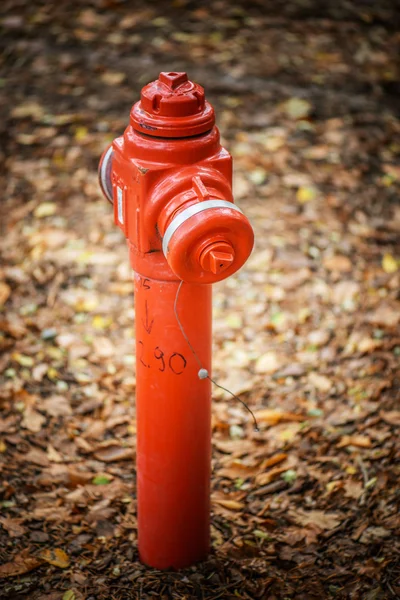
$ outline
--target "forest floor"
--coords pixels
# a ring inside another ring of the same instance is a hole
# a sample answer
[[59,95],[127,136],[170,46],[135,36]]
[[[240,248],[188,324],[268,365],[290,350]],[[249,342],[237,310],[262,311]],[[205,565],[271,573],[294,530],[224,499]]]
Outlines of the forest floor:
[[[400,598],[399,434],[400,418],[400,204],[399,22],[395,2],[334,2],[329,10],[317,2],[196,2],[177,0],[171,3],[100,0],[52,3],[4,0],[1,7],[0,106],[2,217],[0,285],[0,600],[226,599],[337,599],[382,600]],[[96,173],[100,153],[124,128],[142,86],[164,70],[185,71],[203,86],[216,111],[223,142],[235,158],[235,198],[254,226],[257,241],[249,262],[236,276],[214,286],[214,376],[249,404],[261,425],[256,433],[245,409],[218,389],[213,389],[212,553],[206,562],[180,572],[159,572],[138,562],[135,489],[135,379],[133,286],[125,240],[113,223],[110,206],[100,195]]]

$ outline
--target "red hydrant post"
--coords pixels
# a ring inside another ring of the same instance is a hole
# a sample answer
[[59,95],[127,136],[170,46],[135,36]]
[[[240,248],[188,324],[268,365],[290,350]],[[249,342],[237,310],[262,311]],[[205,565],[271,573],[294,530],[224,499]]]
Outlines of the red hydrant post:
[[135,280],[137,456],[138,542],[140,559],[147,565],[161,569],[186,567],[205,558],[209,549],[210,480],[211,470],[211,382],[207,374],[211,373],[211,284],[236,272],[246,261],[253,247],[254,236],[250,223],[232,200],[232,158],[221,146],[213,108],[205,99],[203,88],[189,80],[184,72],[162,72],[158,79],[143,88],[140,101],[132,107],[128,128],[103,154],[99,167],[100,184],[105,195],[113,203],[115,221],[127,238]]

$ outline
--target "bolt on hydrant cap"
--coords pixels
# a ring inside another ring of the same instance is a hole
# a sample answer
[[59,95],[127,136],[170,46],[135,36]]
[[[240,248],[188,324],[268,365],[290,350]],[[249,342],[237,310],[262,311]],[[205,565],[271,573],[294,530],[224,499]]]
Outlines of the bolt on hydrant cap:
[[235,251],[231,244],[226,242],[213,242],[202,251],[200,258],[200,263],[202,268],[206,271],[210,271],[216,275],[224,271],[235,261]]
[[141,92],[141,100],[134,105],[131,112],[131,125],[136,130],[151,136],[160,137],[187,137],[204,133],[212,129],[215,122],[214,110],[205,99],[204,89],[199,85],[189,80],[185,72],[161,72],[158,79],[145,86]]

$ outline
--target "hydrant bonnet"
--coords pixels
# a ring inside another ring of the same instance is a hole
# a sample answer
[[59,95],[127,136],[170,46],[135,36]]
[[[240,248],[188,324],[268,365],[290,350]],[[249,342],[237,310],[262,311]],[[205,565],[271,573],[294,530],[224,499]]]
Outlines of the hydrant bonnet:
[[183,72],[162,72],[157,80],[150,83],[143,88],[141,94],[141,100],[134,105],[131,112],[131,125],[137,131],[151,136],[176,138],[183,137],[189,137],[201,134],[211,130],[215,123],[215,117],[213,108],[205,99],[204,89],[199,85],[188,80],[187,74]]

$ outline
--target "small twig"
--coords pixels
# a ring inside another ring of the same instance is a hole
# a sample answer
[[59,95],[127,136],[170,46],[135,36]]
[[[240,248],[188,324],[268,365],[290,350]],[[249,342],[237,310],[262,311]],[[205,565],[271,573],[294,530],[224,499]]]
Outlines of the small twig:
[[369,479],[368,473],[364,463],[360,455],[357,455],[356,460],[356,461],[360,468],[361,472],[363,476],[364,484],[364,489],[359,499],[359,505],[362,506],[366,503],[365,502],[367,491],[367,486]]
[[369,480],[369,478],[367,470],[363,461],[360,455],[357,455],[356,460],[360,468],[361,472],[363,476],[364,482],[364,487],[366,487]]
[[51,308],[53,308],[54,305],[60,288],[64,280],[64,276],[62,272],[58,272],[55,276],[51,285],[49,291],[47,298],[47,306]]

